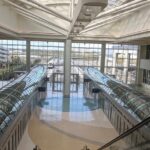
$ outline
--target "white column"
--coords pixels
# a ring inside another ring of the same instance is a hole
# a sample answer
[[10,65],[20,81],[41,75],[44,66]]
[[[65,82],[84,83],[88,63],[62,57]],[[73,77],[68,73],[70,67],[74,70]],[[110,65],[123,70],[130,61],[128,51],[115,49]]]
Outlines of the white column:
[[27,72],[30,72],[30,66],[31,68],[30,63],[30,40],[27,40],[26,43],[26,67],[27,65],[26,69],[27,67]]
[[64,90],[63,88],[64,96],[65,97],[67,98],[70,97],[70,89],[71,75],[71,50],[72,44],[71,40],[67,39],[69,40],[66,40],[65,46],[64,57],[64,88],[63,86]]
[[105,57],[106,51],[106,43],[102,43],[101,56],[100,55],[101,59],[101,65],[100,63],[101,67],[101,72],[104,73],[105,65],[105,59],[106,55]]
[[73,0],[71,0],[70,3],[70,16],[71,20],[73,17],[74,9],[74,5],[75,1]]

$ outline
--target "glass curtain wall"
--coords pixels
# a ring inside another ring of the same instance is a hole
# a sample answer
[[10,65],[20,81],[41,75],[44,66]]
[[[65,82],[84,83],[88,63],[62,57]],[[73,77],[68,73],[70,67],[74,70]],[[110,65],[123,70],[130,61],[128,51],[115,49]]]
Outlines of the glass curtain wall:
[[39,64],[45,64],[51,66],[53,65],[58,66],[63,63],[64,44],[63,42],[57,42],[41,41],[31,41],[31,64],[33,65],[38,63]]
[[71,62],[72,67],[78,67],[82,68],[87,67],[94,67],[98,69],[99,70],[100,70],[101,54],[101,44],[89,43],[72,43],[72,47]]
[[[147,85],[150,85],[150,70],[144,69],[143,70],[143,83]],[[146,56],[145,59],[150,60],[150,45],[148,45],[147,48],[146,52]]]
[[[106,50],[105,73],[114,77],[122,82],[130,84],[135,82],[136,76],[136,68],[137,60],[138,46],[134,45],[106,44]],[[20,72],[26,70],[26,40],[0,40],[0,87],[4,86],[7,83],[15,77],[15,72]],[[31,41],[31,65],[33,66],[37,64],[43,64],[48,65],[48,76],[51,76],[50,68],[54,68],[54,73],[56,73],[56,77],[54,78],[56,81],[63,82],[63,70],[64,42],[48,41]],[[89,43],[73,42],[72,45],[71,61],[72,71],[71,70],[72,75],[71,78],[73,83],[79,82],[79,76],[77,75],[81,75],[81,68],[88,67],[94,67],[100,70],[101,54],[101,44],[95,43]],[[149,72],[145,74],[149,77]]]
[[8,83],[15,78],[19,74],[26,70],[26,41],[20,40],[0,40],[0,88],[2,87]]
[[60,93],[63,89],[63,85],[64,71],[63,73],[64,67],[64,63],[63,59],[64,55],[64,42],[60,42],[44,41],[31,41],[31,65],[34,66],[37,64],[41,64],[46,65],[48,66],[47,75],[47,76],[53,84],[52,85],[52,90],[55,91],[60,91]]
[[111,76],[112,76],[118,80],[124,83],[130,84],[134,84],[136,79],[136,70],[137,62],[138,46],[136,45],[128,45],[110,44],[106,44],[106,51],[105,68],[105,73]]
[[100,70],[101,56],[101,44],[93,43],[83,43],[73,42],[72,45],[71,62],[71,91],[78,91],[78,84],[83,82],[83,77],[82,70],[80,69],[84,69],[86,67],[94,67]]
[[148,70],[144,69],[143,72],[143,83],[149,85],[150,85],[150,70]]

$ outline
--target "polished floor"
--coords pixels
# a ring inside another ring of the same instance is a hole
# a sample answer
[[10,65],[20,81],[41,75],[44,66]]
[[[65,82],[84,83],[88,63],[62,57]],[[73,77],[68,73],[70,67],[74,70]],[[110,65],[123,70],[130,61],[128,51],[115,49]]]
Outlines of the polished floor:
[[[96,150],[102,145],[106,143],[118,135],[116,131],[111,124],[103,112],[99,105],[99,101],[92,99],[85,99],[83,95],[83,84],[79,85],[78,91],[71,93],[70,99],[64,99],[62,93],[63,92],[57,92],[57,90],[52,90],[52,86],[49,82],[47,85],[47,93],[40,95],[41,100],[38,104],[29,122],[25,133],[19,145],[18,150],[26,150],[33,149],[34,145],[38,145],[42,150],[80,150],[86,145],[92,150]],[[54,88],[57,89],[57,87]]]

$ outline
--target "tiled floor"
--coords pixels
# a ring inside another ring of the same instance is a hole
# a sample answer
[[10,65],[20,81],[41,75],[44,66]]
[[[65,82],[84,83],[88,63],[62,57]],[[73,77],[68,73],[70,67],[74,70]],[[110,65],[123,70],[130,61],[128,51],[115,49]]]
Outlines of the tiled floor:
[[118,135],[117,133],[103,112],[99,107],[97,101],[87,100],[83,98],[83,87],[84,86],[80,85],[78,93],[72,93],[70,99],[63,99],[62,94],[57,92],[52,92],[50,83],[47,88],[46,98],[41,102],[40,102],[32,116],[31,120],[30,120],[25,134],[21,142],[18,150],[27,150],[27,148],[23,145],[29,142],[28,150],[33,148],[33,143],[40,146],[41,150],[81,150],[85,144],[89,146],[90,150],[95,150],[102,145],[112,139]]

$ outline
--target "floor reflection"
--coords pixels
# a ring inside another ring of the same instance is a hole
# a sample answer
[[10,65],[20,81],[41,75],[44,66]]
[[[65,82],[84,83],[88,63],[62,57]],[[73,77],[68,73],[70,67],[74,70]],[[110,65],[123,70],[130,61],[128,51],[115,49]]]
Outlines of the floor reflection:
[[51,84],[47,84],[47,90],[48,88],[47,94],[45,100],[39,102],[39,106],[45,109],[56,110],[54,111],[69,112],[79,112],[90,111],[95,110],[99,108],[99,102],[97,100],[84,98],[83,93],[83,84],[80,84],[78,88],[79,88],[78,92],[74,93],[76,92],[71,93],[71,94],[70,98],[63,98],[62,92],[54,92],[52,89]]
[[[62,92],[57,91],[59,92],[54,91],[52,86],[49,82],[47,85],[47,91],[45,99],[44,99],[40,101],[36,110],[36,114],[37,120],[38,120],[46,126],[50,128],[50,130],[54,130],[58,132],[58,137],[61,132],[62,135],[69,136],[71,141],[73,139],[71,138],[76,138],[86,142],[94,144],[99,145],[103,144],[117,136],[115,129],[114,129],[101,108],[99,106],[99,101],[94,99],[88,98],[84,98],[83,91],[83,84],[78,85],[78,92],[72,92],[70,96],[70,98],[65,98],[64,100]],[[59,83],[58,87],[62,86],[64,86]]]

